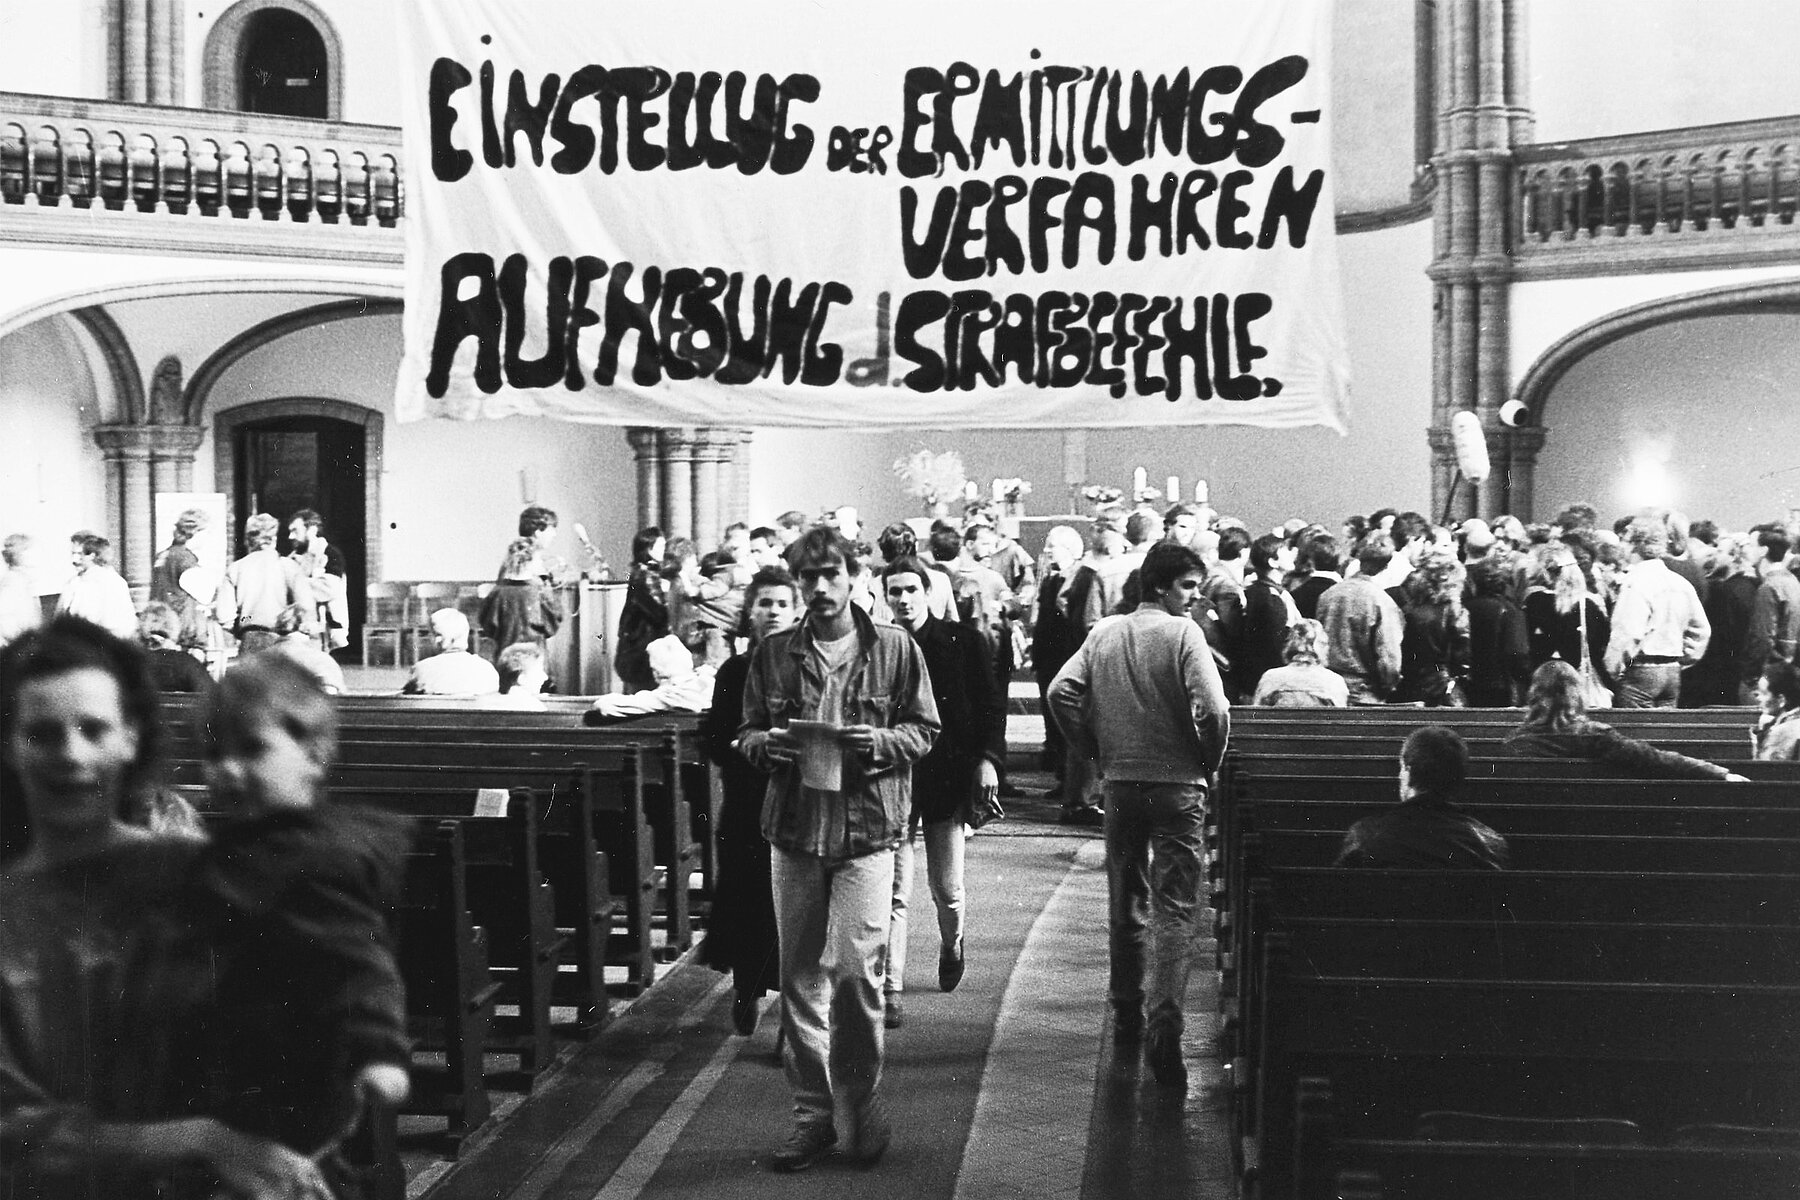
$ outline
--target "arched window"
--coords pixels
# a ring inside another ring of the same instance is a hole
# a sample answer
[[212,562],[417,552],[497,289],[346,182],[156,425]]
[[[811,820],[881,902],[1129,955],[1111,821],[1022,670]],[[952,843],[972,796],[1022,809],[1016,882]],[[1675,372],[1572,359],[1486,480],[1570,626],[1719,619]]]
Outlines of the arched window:
[[224,12],[208,32],[204,56],[204,104],[208,108],[318,119],[342,120],[342,47],[335,29],[322,11],[309,0],[240,0]]

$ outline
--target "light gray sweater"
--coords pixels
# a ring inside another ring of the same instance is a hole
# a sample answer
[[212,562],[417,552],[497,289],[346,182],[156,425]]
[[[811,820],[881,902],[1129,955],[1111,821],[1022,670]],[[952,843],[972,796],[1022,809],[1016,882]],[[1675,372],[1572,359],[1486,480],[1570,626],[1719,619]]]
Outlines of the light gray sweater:
[[1080,649],[1059,672],[1047,691],[1051,713],[1073,746],[1096,761],[1108,780],[1205,784],[1221,762],[1229,732],[1229,703],[1203,634],[1193,620],[1172,615],[1153,603],[1144,603],[1130,613],[1107,618],[1095,625]]

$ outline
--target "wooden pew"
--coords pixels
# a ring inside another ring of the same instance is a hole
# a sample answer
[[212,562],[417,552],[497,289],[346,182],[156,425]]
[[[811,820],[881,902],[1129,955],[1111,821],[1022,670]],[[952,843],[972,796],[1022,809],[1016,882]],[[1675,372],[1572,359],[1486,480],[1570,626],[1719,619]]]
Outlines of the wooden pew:
[[1302,1145],[1295,1127],[1300,1078],[1330,1079],[1341,1130],[1353,1137],[1405,1137],[1417,1115],[1434,1108],[1551,1117],[1617,1117],[1637,1122],[1653,1141],[1667,1140],[1678,1126],[1704,1121],[1773,1126],[1800,1101],[1800,1028],[1793,1020],[1800,987],[1342,978],[1319,976],[1294,968],[1278,945],[1271,947],[1263,993],[1254,1139],[1247,1156],[1259,1174],[1259,1195],[1268,1200],[1293,1195]]
[[[1532,871],[1601,870],[1640,873],[1733,873],[1800,876],[1800,840],[1786,838],[1697,837],[1684,835],[1666,837],[1615,834],[1507,834],[1512,869]],[[1265,866],[1332,866],[1344,838],[1340,831],[1266,828],[1244,834],[1241,845],[1245,873],[1252,878]]]
[[409,855],[397,931],[398,960],[406,987],[410,1025],[421,1044],[443,1048],[444,1068],[413,1069],[413,1088],[402,1112],[446,1117],[452,1158],[464,1140],[486,1123],[491,1112],[484,1076],[484,1054],[499,988],[489,972],[486,932],[471,917],[467,895],[468,866],[462,825],[454,821],[434,823]]

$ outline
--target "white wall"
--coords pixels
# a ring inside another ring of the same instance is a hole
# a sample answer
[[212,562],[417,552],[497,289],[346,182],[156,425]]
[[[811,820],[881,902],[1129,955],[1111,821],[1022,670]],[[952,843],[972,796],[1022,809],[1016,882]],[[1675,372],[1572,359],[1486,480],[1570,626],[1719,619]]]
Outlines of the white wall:
[[1537,119],[1537,140],[1547,142],[1800,113],[1800,74],[1792,66],[1800,56],[1800,6],[1787,0],[1538,0],[1529,6],[1531,103]]
[[[1576,364],[1552,392],[1542,416],[1549,433],[1536,476],[1537,515],[1544,520],[1570,502],[1589,501],[1610,518],[1646,505],[1677,507],[1695,518],[1711,518],[1732,529],[1783,516],[1800,500],[1800,314],[1701,318],[1664,326],[1616,342]],[[1664,487],[1641,465],[1646,458],[1659,464]]]
[[56,591],[67,574],[67,538],[80,528],[106,532],[104,459],[91,434],[99,422],[99,400],[77,330],[65,317],[35,323],[0,339],[0,444],[6,466],[0,473],[0,537],[21,531],[34,537],[38,582],[43,590]]
[[380,411],[386,416],[381,518],[384,571],[391,579],[485,579],[495,574],[505,543],[515,536],[521,499],[520,470],[534,469],[538,483],[537,501],[559,511],[563,528],[553,549],[574,561],[583,562],[568,526],[582,521],[610,561],[624,567],[636,516],[631,455],[622,430],[519,418],[468,423],[436,420],[400,425],[394,419],[393,392],[400,351],[400,320],[396,315],[339,322],[287,337],[246,356],[220,380],[203,421],[209,433],[196,467],[197,490],[227,489],[229,481],[213,481],[211,425],[214,412],[251,402],[290,397],[331,398]]
[[0,46],[7,47],[4,71],[0,73],[0,87],[7,91],[101,99],[107,96],[105,21],[107,0],[51,0],[34,4],[23,0],[0,1]]

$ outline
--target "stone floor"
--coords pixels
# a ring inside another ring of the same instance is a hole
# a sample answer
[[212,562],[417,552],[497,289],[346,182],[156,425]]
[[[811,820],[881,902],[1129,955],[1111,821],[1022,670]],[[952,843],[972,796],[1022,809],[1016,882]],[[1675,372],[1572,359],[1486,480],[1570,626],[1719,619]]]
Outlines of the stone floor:
[[[1236,1195],[1224,1125],[1218,1064],[1209,1047],[1215,1005],[1208,947],[1201,946],[1189,999],[1188,1088],[1184,1096],[1158,1087],[1134,1054],[1115,1054],[1106,1023],[1105,881],[1100,840],[1054,824],[1054,804],[1027,796],[1013,802],[1013,815],[971,841],[967,867],[971,914],[967,977],[953,995],[935,990],[935,929],[923,880],[915,888],[910,958],[919,967],[905,1001],[906,1025],[890,1034],[883,1091],[896,1128],[892,1148],[878,1167],[865,1172],[830,1158],[802,1176],[774,1175],[767,1157],[789,1132],[792,1102],[774,1050],[777,1013],[771,996],[750,1039],[731,1035],[728,979],[684,959],[594,1042],[570,1054],[457,1163],[416,1170],[410,1192],[437,1200],[629,1200],[638,1196],[734,1198],[856,1195],[873,1199],[1039,1197],[1222,1200]],[[1030,791],[1050,781],[1022,776]]]

